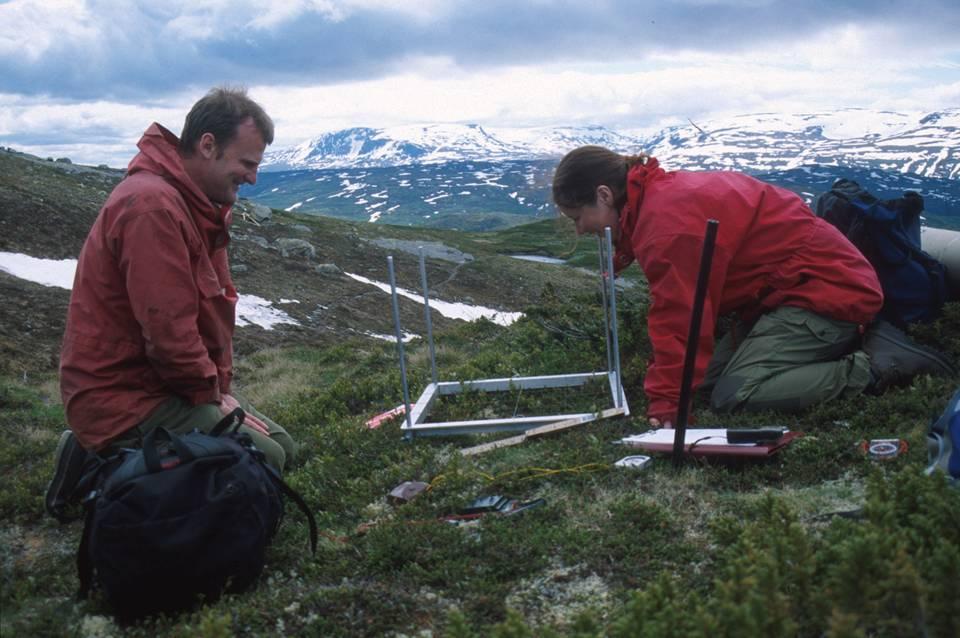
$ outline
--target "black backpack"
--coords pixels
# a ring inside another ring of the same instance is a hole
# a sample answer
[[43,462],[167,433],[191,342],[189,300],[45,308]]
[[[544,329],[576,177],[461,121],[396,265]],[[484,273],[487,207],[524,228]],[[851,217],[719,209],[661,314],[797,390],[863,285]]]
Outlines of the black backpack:
[[[300,496],[286,485],[245,433],[236,433],[244,413],[238,409],[214,428],[210,435],[197,431],[180,436],[159,427],[145,435],[141,450],[130,450],[107,461],[83,480],[93,488],[83,502],[88,511],[77,559],[81,599],[86,598],[96,582],[118,617],[130,621],[154,613],[183,611],[214,600],[224,593],[242,592],[255,583],[264,566],[266,549],[275,535],[283,514],[283,495],[292,498],[308,518],[312,552],[316,552],[317,532],[315,519]],[[235,421],[234,433],[223,433]]]
[[830,190],[817,198],[816,214],[838,228],[861,252],[873,266],[878,276],[884,295],[884,304],[879,316],[904,329],[907,323],[931,321],[937,317],[948,296],[947,276],[943,265],[921,249],[920,234],[920,217],[924,208],[923,199],[917,192],[907,191],[901,198],[880,201],[854,181],[839,178]]

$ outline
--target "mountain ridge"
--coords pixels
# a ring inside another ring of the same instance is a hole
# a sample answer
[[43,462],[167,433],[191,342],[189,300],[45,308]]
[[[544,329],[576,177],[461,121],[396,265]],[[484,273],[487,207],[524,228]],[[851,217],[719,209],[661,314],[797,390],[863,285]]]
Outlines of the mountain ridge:
[[812,164],[869,168],[947,179],[960,177],[960,108],[929,112],[903,112],[860,109],[847,109],[800,114],[759,113],[673,125],[656,130],[634,129],[613,130],[599,125],[519,128],[485,127],[478,124],[423,124],[381,128],[357,127],[325,133],[291,147],[267,152],[262,167],[264,171],[315,169],[395,167],[456,161],[524,161],[556,159],[577,146],[595,143],[626,154],[645,151],[678,169],[786,170]]

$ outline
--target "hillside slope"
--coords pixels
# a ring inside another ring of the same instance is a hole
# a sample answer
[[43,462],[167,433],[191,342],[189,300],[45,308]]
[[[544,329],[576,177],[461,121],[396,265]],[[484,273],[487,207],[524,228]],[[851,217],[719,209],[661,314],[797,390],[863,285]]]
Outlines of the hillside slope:
[[[242,294],[257,296],[283,309],[297,324],[279,324],[268,330],[249,325],[238,329],[237,350],[246,353],[267,345],[335,343],[356,335],[394,335],[388,295],[346,273],[381,282],[388,282],[387,255],[395,255],[398,287],[421,291],[417,246],[425,244],[431,299],[519,312],[525,305],[536,302],[546,285],[566,292],[595,286],[595,277],[572,268],[521,261],[507,256],[513,250],[563,257],[577,246],[577,259],[589,259],[594,243],[577,244],[568,226],[550,220],[519,232],[536,238],[521,250],[511,244],[510,235],[499,236],[343,222],[329,218],[277,212],[267,222],[257,223],[242,202],[236,209],[230,251],[235,283]],[[48,259],[76,259],[85,237],[110,189],[122,174],[43,160],[0,150],[0,251]],[[25,281],[0,270],[0,291],[6,303],[0,305],[0,350],[4,369],[48,369],[55,364],[70,292]],[[423,333],[422,305],[401,297],[400,306],[405,331]],[[433,320],[440,329],[455,319],[433,312]]]
[[[101,598],[77,603],[75,558],[82,524],[59,525],[44,515],[42,498],[65,419],[56,386],[56,356],[68,292],[0,272],[0,479],[0,636],[111,636],[127,638],[250,636],[387,636],[644,638],[742,636],[957,636],[959,614],[954,584],[960,569],[960,493],[938,475],[924,476],[926,427],[957,387],[957,379],[918,378],[911,386],[876,396],[845,397],[796,414],[715,415],[698,396],[692,414],[701,427],[783,425],[804,435],[771,458],[743,462],[700,459],[677,469],[660,455],[642,472],[618,467],[615,461],[636,451],[614,443],[645,428],[642,380],[651,355],[645,329],[648,298],[638,277],[617,295],[624,382],[632,416],[599,421],[476,456],[461,456],[459,449],[499,435],[404,440],[397,419],[372,430],[364,422],[402,402],[395,345],[362,332],[391,332],[387,295],[347,274],[384,281],[386,253],[395,254],[401,285],[417,290],[416,256],[403,251],[426,245],[433,297],[524,311],[525,316],[506,327],[487,321],[466,322],[435,315],[438,366],[442,381],[601,370],[606,364],[593,241],[573,242],[552,220],[485,235],[368,225],[282,214],[259,226],[239,210],[231,251],[240,293],[263,295],[299,323],[237,328],[237,389],[287,429],[300,445],[299,462],[284,475],[317,515],[322,537],[315,557],[308,554],[306,521],[291,507],[268,553],[265,574],[255,589],[181,615],[121,626]],[[62,259],[74,257],[110,180],[105,176],[0,153],[0,196],[9,211],[0,241],[0,257],[12,251]],[[610,404],[607,386],[576,390],[473,392],[437,400],[430,414],[434,421],[599,411]],[[916,339],[960,359],[960,306],[952,303],[938,323],[913,330]],[[462,512],[477,498],[498,495],[535,505],[521,514],[465,517]],[[430,382],[428,347],[421,339],[406,344],[411,393],[416,397]],[[901,438],[898,456],[875,461],[862,452],[862,441]],[[409,503],[395,503],[387,494],[403,481],[424,481],[430,488]],[[535,264],[504,256],[512,252],[567,257],[569,265]],[[417,332],[423,307],[403,298],[404,328]]]

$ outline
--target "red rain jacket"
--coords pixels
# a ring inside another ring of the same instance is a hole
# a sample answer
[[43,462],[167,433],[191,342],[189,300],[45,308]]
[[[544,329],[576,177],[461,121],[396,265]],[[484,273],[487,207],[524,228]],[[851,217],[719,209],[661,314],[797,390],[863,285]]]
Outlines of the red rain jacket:
[[146,418],[160,404],[176,394],[195,404],[219,401],[222,393],[229,393],[232,374],[232,340],[237,294],[229,273],[226,248],[231,217],[228,207],[215,206],[186,174],[177,150],[178,138],[158,124],[150,126],[138,144],[140,152],[130,163],[127,177],[110,193],[81,250],[71,297],[61,357],[60,386],[69,425],[84,448],[96,450]]
[[862,324],[872,321],[884,301],[874,268],[836,228],[816,217],[796,194],[743,174],[732,172],[665,172],[653,157],[644,165],[634,165],[627,177],[627,203],[620,214],[621,231],[615,258],[618,273],[636,258],[649,282],[652,301],[648,316],[648,331],[654,354],[643,384],[649,401],[648,417],[675,422],[679,399],[683,362],[707,219],[718,219],[719,225],[696,359],[693,388],[702,381],[714,348],[714,329],[718,315],[734,312],[747,320],[779,306],[798,306],[833,319]]

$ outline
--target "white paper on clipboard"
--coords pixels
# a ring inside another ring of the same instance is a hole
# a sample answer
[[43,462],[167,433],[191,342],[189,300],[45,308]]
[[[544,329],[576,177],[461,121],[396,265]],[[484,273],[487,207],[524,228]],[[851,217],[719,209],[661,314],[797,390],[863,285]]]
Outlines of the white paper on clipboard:
[[[727,441],[727,428],[708,428],[706,429],[689,429],[685,430],[684,446],[689,446],[694,444],[698,447],[715,446],[732,446],[755,447],[756,443],[740,443],[732,444]],[[675,430],[663,428],[621,438],[621,443],[628,445],[634,445],[638,443],[663,444],[674,444]]]

